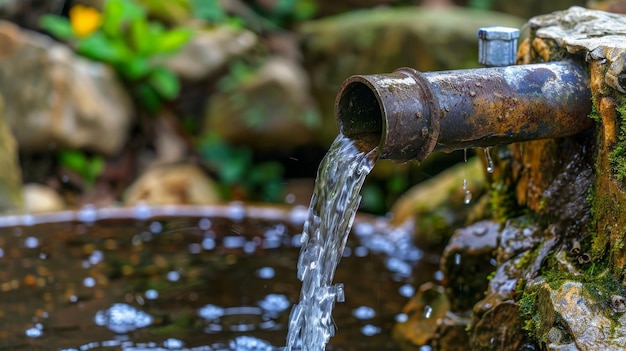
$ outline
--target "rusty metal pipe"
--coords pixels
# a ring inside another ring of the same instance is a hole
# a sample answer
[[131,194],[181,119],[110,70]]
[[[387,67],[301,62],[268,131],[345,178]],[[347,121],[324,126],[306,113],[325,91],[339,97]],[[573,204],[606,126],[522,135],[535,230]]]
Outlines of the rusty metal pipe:
[[591,111],[591,95],[588,75],[580,65],[568,61],[537,64],[424,73],[408,68],[401,68],[389,74],[351,76],[344,82],[337,96],[335,108],[338,124],[341,133],[357,142],[364,149],[371,150],[378,146],[378,157],[402,162],[412,160],[421,161],[432,152],[440,150],[448,151],[465,148],[482,147],[532,140],[563,137],[574,135],[590,127],[592,122],[588,116]]

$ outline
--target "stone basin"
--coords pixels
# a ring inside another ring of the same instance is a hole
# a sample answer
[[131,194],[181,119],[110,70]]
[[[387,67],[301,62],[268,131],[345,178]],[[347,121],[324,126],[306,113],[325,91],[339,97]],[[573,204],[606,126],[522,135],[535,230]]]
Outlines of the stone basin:
[[[87,207],[80,210],[37,215],[0,216],[0,349],[23,350],[279,350],[284,345],[291,306],[298,301],[301,283],[296,279],[296,265],[300,247],[299,236],[307,211],[305,207],[285,208],[247,206],[238,202],[223,206],[181,206],[98,209]],[[337,304],[334,314],[337,331],[327,350],[395,350],[399,348],[391,341],[391,330],[396,321],[407,317],[400,312],[418,286],[436,276],[438,257],[430,257],[412,244],[410,231],[392,227],[382,217],[358,216],[334,281],[345,284],[345,302]]]

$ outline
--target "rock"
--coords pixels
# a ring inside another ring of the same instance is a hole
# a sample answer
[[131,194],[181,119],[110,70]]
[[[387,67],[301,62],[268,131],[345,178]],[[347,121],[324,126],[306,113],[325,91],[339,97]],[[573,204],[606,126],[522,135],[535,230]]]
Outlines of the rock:
[[448,245],[444,251],[441,261],[441,268],[445,278],[443,282],[451,304],[451,312],[463,312],[471,309],[474,304],[483,297],[488,285],[488,275],[495,270],[496,261],[492,253],[497,247],[497,242],[500,231],[500,223],[486,220],[477,222],[467,227],[455,231]]
[[[544,324],[541,329],[547,333],[545,336],[548,350],[578,350],[582,351],[603,350],[611,351],[623,350],[626,343],[626,315],[623,314],[623,310],[615,310],[616,295],[602,295],[588,294],[597,287],[590,286],[594,283],[583,283],[575,281],[565,280],[555,288],[554,284],[543,283],[538,286],[536,303],[538,307],[541,320]],[[600,301],[597,297],[601,297],[605,301]],[[623,301],[623,297],[619,296]]]
[[427,345],[435,336],[439,321],[446,316],[449,309],[449,302],[442,287],[429,282],[423,284],[415,295],[404,307],[403,311],[407,316],[407,321],[396,324],[392,332],[394,340],[403,343],[407,342],[411,345],[416,346]]
[[17,146],[15,140],[8,127],[5,121],[4,114],[5,109],[4,102],[0,94],[0,169],[3,169],[0,173],[0,212],[20,210],[23,203],[21,186],[22,188],[21,173],[18,158]]
[[66,209],[64,201],[58,193],[53,189],[41,184],[29,183],[31,184],[25,184],[23,189],[24,199],[24,211],[27,213],[38,213],[60,211]]
[[235,58],[241,56],[257,46],[259,41],[257,36],[252,32],[245,30],[239,30],[226,26],[221,26],[211,30],[203,29],[197,29],[192,38],[183,48],[165,61],[165,65],[182,78],[191,81],[200,80],[209,76],[224,68]]
[[219,194],[215,184],[199,167],[189,164],[178,164],[173,165],[154,167],[149,169],[126,190],[124,197],[124,205],[131,206],[140,203],[145,203],[149,205],[166,205],[170,204],[187,205],[205,205],[218,203],[220,200]]
[[497,24],[520,28],[524,23],[523,19],[498,13],[460,8],[431,9],[415,7],[404,7],[392,9],[380,8],[359,11],[308,22],[299,27],[301,38],[304,63],[312,79],[313,92],[321,106],[324,131],[321,137],[329,143],[337,134],[334,112],[334,104],[336,95],[341,83],[351,75],[360,74],[387,73],[401,67],[411,67],[421,71],[426,71],[478,67],[477,57],[478,53],[476,32],[479,27]]
[[309,94],[307,73],[295,62],[279,57],[273,57],[249,77],[238,81],[235,86],[227,91],[222,91],[212,96],[209,102],[204,121],[204,131],[216,133],[229,143],[246,145],[259,150],[286,150],[310,143],[316,134],[317,120],[317,110]]
[[124,144],[132,120],[133,110],[130,98],[110,67],[78,57],[67,46],[60,44],[45,36],[34,32],[23,30],[8,22],[0,22],[0,45],[3,49],[0,55],[0,92],[10,104],[6,106],[5,117],[20,146],[20,150],[25,152],[48,151],[57,147],[82,148],[109,155],[117,153]]
[[474,327],[470,339],[470,350],[499,351],[517,351],[524,338],[524,333],[521,328],[523,323],[519,313],[519,308],[517,304],[512,302],[503,302],[487,312],[478,322]]

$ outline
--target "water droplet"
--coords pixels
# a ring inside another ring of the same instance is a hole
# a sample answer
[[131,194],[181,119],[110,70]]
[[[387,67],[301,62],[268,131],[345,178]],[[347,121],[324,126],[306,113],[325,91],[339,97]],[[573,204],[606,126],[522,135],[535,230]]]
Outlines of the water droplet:
[[432,312],[433,310],[431,306],[430,305],[426,305],[424,308],[424,318],[428,319],[432,316]]
[[24,244],[26,248],[31,248],[29,249],[37,248],[39,245],[39,240],[35,237],[28,237],[24,240]]
[[475,86],[478,87],[482,87],[482,83],[478,82],[475,82]]
[[401,296],[409,298],[412,297],[415,293],[415,289],[412,285],[408,284],[405,284],[399,288],[399,292]]
[[361,333],[366,336],[372,336],[380,333],[381,332],[381,328],[375,326],[370,324],[367,324],[361,328]]
[[467,184],[467,180],[466,177],[463,181],[463,185],[462,188],[464,191],[464,199],[463,201],[465,205],[466,205],[470,204],[472,197],[472,192],[468,189]]
[[94,287],[96,284],[96,280],[92,277],[86,277],[83,281],[83,285],[86,287]]
[[464,204],[467,205],[471,203],[472,197],[472,192],[469,190],[465,190],[464,199]]
[[454,261],[455,265],[460,265],[461,263],[461,254],[459,253],[455,253],[454,257]]
[[215,240],[212,238],[205,237],[202,242],[202,248],[206,250],[213,250],[216,246]]
[[270,267],[263,267],[256,271],[257,278],[258,277],[262,279],[271,279],[275,276],[275,272],[274,268]]
[[171,271],[167,273],[166,279],[171,282],[175,282],[179,280],[180,278],[180,273],[176,271]]
[[492,157],[490,152],[491,148],[490,147],[482,149],[484,151],[487,161],[487,169],[486,169],[488,173],[493,173],[494,169],[494,165]]
[[433,276],[435,280],[440,281],[442,281],[444,279],[444,275],[442,271],[440,270],[439,270],[435,272]]
[[402,323],[408,321],[408,315],[404,313],[400,313],[395,316],[395,321],[399,323]]
[[475,97],[476,96],[476,92],[474,91],[470,91],[469,93],[470,97]]
[[374,309],[368,306],[360,306],[352,311],[353,316],[358,319],[363,320],[367,320],[371,319],[375,317],[376,313]]
[[146,299],[150,300],[154,300],[158,298],[159,294],[157,290],[153,289],[148,289],[150,290],[146,290],[146,291],[144,294],[146,298]]

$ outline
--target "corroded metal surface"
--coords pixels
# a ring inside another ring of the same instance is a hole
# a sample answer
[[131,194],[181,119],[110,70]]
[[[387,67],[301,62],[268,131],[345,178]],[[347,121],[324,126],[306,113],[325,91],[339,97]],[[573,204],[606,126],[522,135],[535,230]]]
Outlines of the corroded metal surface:
[[572,62],[552,62],[541,64],[436,72],[422,74],[412,69],[403,68],[390,74],[355,76],[349,78],[343,85],[337,97],[336,110],[340,131],[348,137],[362,141],[365,147],[372,149],[378,145],[379,158],[400,161],[415,160],[422,161],[431,151],[442,150],[449,151],[462,148],[481,147],[531,140],[562,137],[574,135],[590,127],[592,122],[587,116],[591,110],[591,96],[588,76],[582,67]]
[[619,80],[624,80],[626,72],[626,15],[618,14],[576,7],[570,9],[532,18],[529,22],[530,28],[535,31],[535,35],[540,38],[555,40],[559,46],[567,49],[569,53],[584,53],[588,60],[608,60],[609,64],[605,77],[607,84],[621,92],[626,94],[626,87]]

